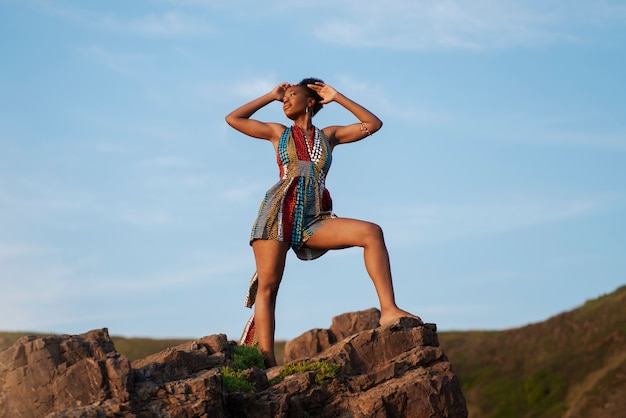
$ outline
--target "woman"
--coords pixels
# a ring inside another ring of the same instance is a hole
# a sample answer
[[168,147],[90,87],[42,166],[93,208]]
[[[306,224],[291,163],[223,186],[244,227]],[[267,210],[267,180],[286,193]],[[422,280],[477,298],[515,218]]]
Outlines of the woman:
[[[287,251],[292,247],[299,258],[311,260],[322,255],[328,250],[362,246],[366,269],[374,284],[380,304],[381,324],[389,323],[403,316],[417,317],[399,308],[395,301],[389,258],[381,228],[377,225],[369,222],[335,216],[332,212],[332,201],[324,183],[332,159],[331,152],[335,146],[360,140],[382,128],[382,123],[374,114],[318,79],[308,78],[297,84],[281,83],[270,92],[236,109],[226,117],[227,123],[235,129],[249,136],[270,141],[276,151],[281,179],[267,193],[261,205],[250,239],[255,258],[257,271],[251,284],[250,305],[255,304],[254,314],[244,333],[243,341],[248,342],[252,332],[264,357],[267,367],[276,366],[274,351],[275,312],[277,292],[283,275]],[[332,102],[341,105],[355,116],[359,122],[344,126],[329,126],[320,130],[312,124],[312,119],[322,106]],[[293,122],[292,127],[250,119],[255,112],[274,101],[282,101],[284,114]]]

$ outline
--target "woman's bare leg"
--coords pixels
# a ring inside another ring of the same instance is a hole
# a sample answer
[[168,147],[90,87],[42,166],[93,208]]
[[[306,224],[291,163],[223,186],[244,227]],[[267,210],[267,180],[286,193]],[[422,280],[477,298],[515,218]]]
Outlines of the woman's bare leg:
[[389,257],[381,228],[377,224],[359,220],[344,218],[335,218],[330,220],[315,233],[307,242],[307,246],[317,249],[338,249],[352,247],[362,247],[364,251],[364,260],[366,269],[375,286],[381,309],[381,324],[389,323],[401,317],[410,317],[418,319],[420,318],[396,306]]
[[255,258],[258,277],[258,289],[255,301],[255,323],[259,349],[265,357],[265,364],[268,368],[277,365],[274,352],[275,312],[277,294],[284,270],[286,256],[290,244],[282,242],[269,240],[257,240],[252,243]]

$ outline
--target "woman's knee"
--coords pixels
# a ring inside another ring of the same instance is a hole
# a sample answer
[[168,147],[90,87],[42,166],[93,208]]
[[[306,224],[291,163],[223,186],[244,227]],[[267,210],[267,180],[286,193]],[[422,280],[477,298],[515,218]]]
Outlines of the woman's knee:
[[377,224],[369,222],[366,222],[364,226],[364,232],[363,237],[369,242],[384,242],[384,236],[382,228]]
[[257,293],[263,293],[267,295],[274,295],[278,293],[279,285],[279,281],[274,281],[271,283],[263,284],[259,283],[258,289]]
[[259,308],[263,312],[274,311],[276,305],[277,297],[277,292],[267,292],[259,291],[256,296],[255,301],[255,312],[260,313]]
[[275,301],[278,293],[280,282],[280,278],[272,280],[264,280],[259,276],[259,282],[256,296],[257,300],[261,299],[265,301]]

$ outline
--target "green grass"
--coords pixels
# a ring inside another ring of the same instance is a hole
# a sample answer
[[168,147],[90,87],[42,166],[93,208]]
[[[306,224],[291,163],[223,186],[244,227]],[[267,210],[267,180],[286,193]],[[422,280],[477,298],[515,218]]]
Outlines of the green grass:
[[238,345],[234,347],[232,358],[232,367],[226,366],[221,368],[223,386],[227,392],[240,392],[251,393],[255,391],[255,387],[252,383],[248,381],[246,374],[246,370],[253,368],[265,369],[264,358],[262,354],[256,347],[244,345]]
[[304,373],[310,371],[317,371],[315,379],[317,384],[321,384],[326,379],[334,378],[340,367],[339,365],[327,362],[314,362],[306,360],[308,361],[297,362],[286,364],[279,374],[283,378],[298,373]]
[[227,392],[236,392],[253,393],[255,390],[255,386],[246,379],[245,370],[239,370],[226,366],[221,369],[222,381],[224,388]]
[[117,337],[113,336],[111,338],[118,352],[126,356],[131,362],[140,359],[144,358],[152,354],[157,353],[171,347],[177,346],[184,343],[192,341],[192,339],[161,339],[139,338],[131,338]]
[[[111,338],[117,351],[125,356],[131,361],[144,358],[150,355],[161,351],[167,348],[179,345],[192,340],[193,339],[162,339],[140,338],[129,338],[112,336]],[[34,335],[41,337],[49,336],[58,334],[31,332],[24,331],[22,332],[0,332],[0,349],[6,348],[10,346],[23,336]]]
[[239,345],[234,348],[233,359],[233,369],[238,370],[245,370],[254,367],[261,369],[265,369],[264,358],[261,352],[255,347],[244,345]]
[[30,332],[0,332],[0,349],[6,348],[10,346],[16,342],[20,338],[24,336],[31,335],[36,335],[36,333]]
[[[620,356],[626,343],[626,287],[622,287],[615,292],[587,302],[578,309],[558,315],[544,322],[515,329],[493,332],[478,331],[458,332],[439,332],[440,343],[461,382],[471,417],[560,418],[567,412],[580,390],[581,382],[588,381],[587,377],[604,369],[612,362],[620,365]],[[583,390],[588,399],[600,398],[610,389],[605,382],[612,381],[608,379],[598,379]]]
[[[237,391],[249,393],[256,391],[254,385],[247,380],[246,371],[251,368],[265,369],[263,356],[259,350],[255,347],[243,345],[239,345],[234,348],[232,359],[232,366],[226,366],[221,368],[223,385],[227,392],[235,392]],[[314,362],[308,361],[296,362],[285,365],[281,371],[278,378],[274,379],[270,384],[276,384],[286,377],[294,374],[312,371],[316,372],[315,377],[316,384],[321,384],[327,379],[335,377],[339,369],[338,365],[326,362]]]
[[[136,337],[132,338],[113,336],[111,338],[117,351],[127,357],[131,362],[159,352],[171,347],[177,346],[193,340],[192,338],[186,339],[163,339],[141,338]],[[0,331],[0,349],[7,348],[13,344],[20,338],[25,336],[34,335],[42,337],[45,336],[58,335],[60,334],[45,333],[24,331],[12,332],[4,332]],[[282,365],[284,361],[284,348],[287,341],[276,341],[275,346],[275,353],[278,364]]]

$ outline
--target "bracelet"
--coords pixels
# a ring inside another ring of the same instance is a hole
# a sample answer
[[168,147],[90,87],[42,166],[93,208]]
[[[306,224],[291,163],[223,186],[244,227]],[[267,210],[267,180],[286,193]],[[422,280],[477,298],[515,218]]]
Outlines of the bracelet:
[[365,125],[365,123],[363,122],[361,122],[361,128],[360,126],[361,131],[365,132],[368,137],[369,135],[370,137],[371,133]]

